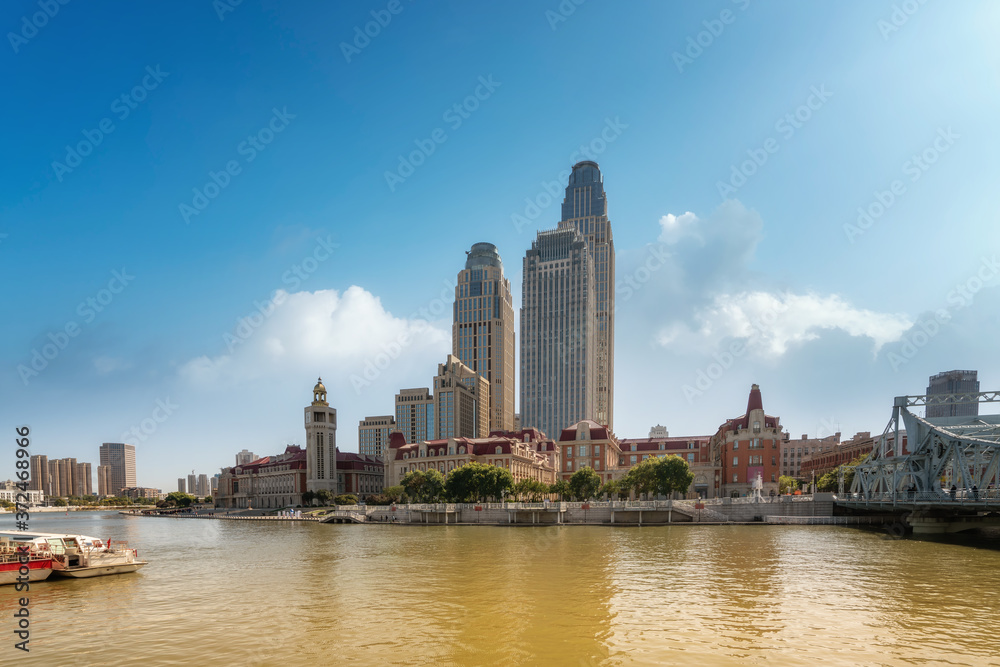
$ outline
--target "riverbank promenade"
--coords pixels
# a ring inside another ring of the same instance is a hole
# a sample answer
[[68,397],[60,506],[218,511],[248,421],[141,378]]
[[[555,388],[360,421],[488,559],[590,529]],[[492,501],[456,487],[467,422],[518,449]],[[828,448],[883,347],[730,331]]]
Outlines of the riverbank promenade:
[[300,516],[276,514],[267,510],[209,510],[158,514],[121,512],[125,515],[197,519],[282,522],[297,521],[350,524],[401,525],[512,525],[523,526],[590,525],[620,526],[749,524],[842,525],[880,524],[885,518],[877,516],[833,516],[833,494],[817,494],[813,496],[784,496],[755,503],[750,498],[702,500],[677,500],[508,503],[456,503],[400,504],[385,506],[342,506],[304,510]]

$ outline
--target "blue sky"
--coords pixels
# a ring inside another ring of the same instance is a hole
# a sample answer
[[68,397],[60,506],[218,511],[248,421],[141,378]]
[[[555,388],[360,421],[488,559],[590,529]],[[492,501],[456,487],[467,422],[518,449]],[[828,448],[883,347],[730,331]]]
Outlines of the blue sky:
[[[9,2],[0,9],[0,63],[6,94],[0,177],[0,272],[7,286],[1,333],[3,428],[26,423],[35,431],[34,453],[96,461],[98,446],[138,426],[139,484],[170,489],[181,474],[219,471],[243,447],[264,455],[303,441],[301,417],[317,375],[323,375],[340,416],[340,448],[357,450],[356,422],[367,415],[389,414],[399,387],[427,386],[450,347],[449,287],[474,241],[497,244],[519,304],[521,259],[537,230],[555,226],[560,206],[545,193],[588,145],[603,170],[618,259],[615,432],[640,437],[658,422],[677,435],[712,433],[723,419],[742,413],[750,383],[761,383],[766,410],[779,415],[794,436],[883,429],[894,395],[922,393],[928,375],[952,368],[978,368],[984,389],[997,388],[998,248],[997,130],[1000,6],[984,2],[546,2],[277,3],[246,0],[226,12],[221,3],[68,3],[44,21],[37,2]],[[432,144],[410,174],[399,161]],[[859,225],[859,207],[875,215]]]

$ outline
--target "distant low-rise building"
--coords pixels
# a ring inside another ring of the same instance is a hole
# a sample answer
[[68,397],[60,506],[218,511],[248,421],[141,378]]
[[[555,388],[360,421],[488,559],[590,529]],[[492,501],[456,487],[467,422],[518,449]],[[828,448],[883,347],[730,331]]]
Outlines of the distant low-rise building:
[[[814,473],[817,479],[840,466],[851,462],[872,452],[880,436],[873,437],[870,432],[858,432],[850,440],[844,441],[831,448],[820,451],[802,459],[801,472],[802,476],[811,478]],[[901,431],[901,438],[904,455],[909,453],[905,431]],[[891,448],[894,437],[890,432],[889,439]]]
[[385,487],[397,485],[407,472],[415,470],[423,471],[435,469],[446,477],[452,471],[470,462],[475,462],[507,468],[511,473],[515,483],[525,479],[535,479],[546,484],[555,483],[560,467],[560,456],[557,444],[534,429],[526,429],[519,432],[496,431],[484,438],[471,438],[461,437],[411,443],[406,443],[402,433],[396,432],[391,435],[389,452],[385,470]]
[[613,433],[606,427],[592,420],[582,420],[560,431],[559,444],[562,461],[561,479],[569,480],[575,472],[584,467],[589,467],[599,474],[603,483],[616,477],[621,452],[618,441]]
[[691,498],[715,498],[716,482],[720,476],[719,466],[713,461],[710,443],[712,436],[706,435],[699,436],[657,437],[620,440],[619,473],[616,478],[625,474],[634,466],[649,458],[676,455],[687,463],[694,477],[692,484],[683,496]]
[[259,509],[293,507],[302,504],[302,495],[307,489],[306,450],[294,445],[288,445],[283,453],[275,456],[266,456],[246,464],[222,469],[219,479],[218,496],[213,499],[216,507],[239,508],[255,508]]
[[119,496],[126,497],[133,499],[148,499],[159,500],[161,493],[160,489],[157,489],[145,487],[129,487],[121,489]]
[[26,495],[28,505],[33,506],[45,504],[45,493],[39,489],[30,489],[27,491],[22,491],[13,480],[7,480],[0,485],[0,499],[17,505],[19,503],[24,504]]
[[337,465],[338,477],[343,479],[342,488],[338,488],[338,493],[351,494],[363,499],[370,495],[380,494],[384,487],[384,465],[380,457],[372,456],[350,452],[337,452]]
[[835,449],[840,443],[841,433],[837,432],[833,435],[822,438],[809,438],[804,433],[799,440],[782,440],[779,446],[780,458],[780,475],[794,478],[803,481],[811,481],[811,471],[803,474],[802,467],[802,462],[805,457],[813,456],[823,451]]

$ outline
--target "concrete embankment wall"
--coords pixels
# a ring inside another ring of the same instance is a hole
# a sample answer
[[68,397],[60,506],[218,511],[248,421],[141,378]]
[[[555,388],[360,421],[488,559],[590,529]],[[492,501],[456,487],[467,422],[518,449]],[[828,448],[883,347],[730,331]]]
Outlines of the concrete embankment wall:
[[636,508],[595,507],[585,510],[578,507],[571,507],[560,513],[552,510],[519,510],[513,513],[505,509],[486,507],[479,511],[468,507],[460,507],[449,513],[413,510],[399,505],[394,512],[389,507],[370,510],[367,521],[425,524],[486,524],[551,525],[560,522],[566,525],[621,525],[681,523],[710,523],[731,522],[748,523],[766,521],[768,516],[809,517],[829,517],[833,515],[833,500],[814,501],[803,500],[795,502],[718,504],[706,505],[703,510],[695,510],[693,504],[675,504],[671,510],[663,508],[648,508],[640,510]]

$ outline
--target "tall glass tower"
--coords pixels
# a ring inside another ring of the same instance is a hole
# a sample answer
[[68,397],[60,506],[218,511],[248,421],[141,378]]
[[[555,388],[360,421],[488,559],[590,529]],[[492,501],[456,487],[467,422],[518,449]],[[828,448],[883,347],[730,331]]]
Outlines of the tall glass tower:
[[549,437],[558,440],[561,430],[580,420],[593,418],[596,392],[596,323],[594,267],[585,238],[571,227],[539,232],[524,260],[521,319],[520,394],[521,425],[539,428]]
[[467,254],[465,268],[458,273],[453,314],[453,353],[461,362],[486,379],[489,385],[489,430],[513,431],[515,407],[514,368],[515,343],[513,307],[509,280],[505,278],[501,259],[495,245],[488,243],[475,243]]
[[575,229],[586,241],[593,263],[595,299],[595,379],[594,414],[586,416],[613,429],[614,380],[614,367],[615,257],[611,225],[608,217],[606,196],[603,185],[603,177],[596,162],[582,161],[573,166],[562,207],[562,214],[559,229]]

